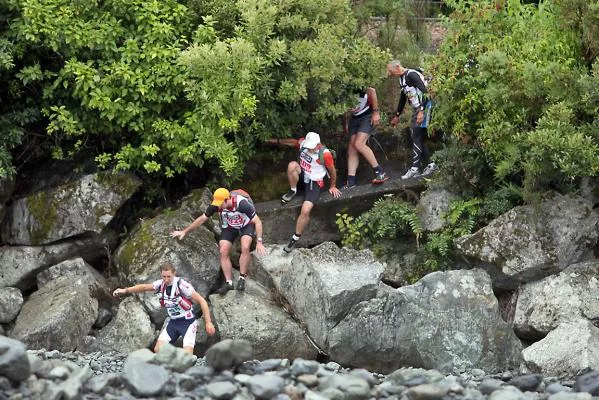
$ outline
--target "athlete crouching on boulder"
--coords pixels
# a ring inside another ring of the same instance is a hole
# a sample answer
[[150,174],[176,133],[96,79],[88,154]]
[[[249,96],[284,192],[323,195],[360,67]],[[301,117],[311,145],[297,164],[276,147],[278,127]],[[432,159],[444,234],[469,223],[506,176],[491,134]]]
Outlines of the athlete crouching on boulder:
[[196,317],[192,308],[192,301],[200,305],[205,322],[206,333],[214,336],[215,328],[211,321],[210,312],[207,302],[199,293],[195,291],[192,285],[184,279],[177,277],[175,268],[170,262],[166,262],[161,268],[161,279],[149,284],[139,284],[125,288],[118,288],[112,293],[115,297],[131,293],[154,292],[160,295],[160,305],[166,308],[170,320],[161,332],[154,348],[155,353],[166,343],[174,344],[179,337],[183,337],[183,347],[186,352],[193,354],[196,339],[197,325]]

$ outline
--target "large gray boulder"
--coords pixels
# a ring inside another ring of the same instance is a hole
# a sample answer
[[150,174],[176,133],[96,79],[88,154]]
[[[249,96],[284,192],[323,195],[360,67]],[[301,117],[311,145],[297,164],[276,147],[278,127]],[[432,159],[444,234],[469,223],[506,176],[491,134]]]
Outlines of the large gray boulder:
[[473,234],[456,239],[457,253],[465,257],[472,265],[481,267],[487,270],[497,287],[512,289],[517,287],[519,283],[534,281],[558,272],[571,264],[593,259],[593,251],[599,240],[599,211],[591,209],[590,203],[580,198],[572,198],[556,194],[537,205],[531,205],[516,207],[494,220],[487,226]]
[[294,359],[298,357],[312,359],[317,356],[317,350],[312,346],[303,330],[286,311],[283,306],[272,299],[269,292],[260,287],[256,282],[250,279],[247,283],[246,292],[231,291],[226,296],[214,295],[210,296],[213,317],[218,327],[218,331],[221,339],[243,339],[252,344],[254,358],[261,360],[271,358],[281,358]]
[[80,257],[88,261],[96,260],[99,255],[104,255],[108,249],[112,248],[116,242],[116,236],[113,232],[102,235],[96,235],[92,237],[76,240],[67,241],[51,245],[41,246],[8,246],[0,247],[0,288],[12,286],[24,290],[28,290],[34,287],[37,283],[35,278],[37,274],[52,266],[68,259]]
[[[171,231],[184,228],[192,222],[192,218],[187,213],[180,211],[173,211],[142,222],[135,229],[115,251],[114,258],[120,275],[125,285],[132,285],[140,283],[150,283],[160,278],[160,268],[166,261],[170,261],[175,266],[178,276],[187,278],[197,292],[206,298],[213,287],[217,284],[220,272],[219,251],[213,233],[203,226],[190,232],[183,240],[175,239],[170,236]],[[156,295],[146,293],[138,295],[145,307],[149,310],[151,318],[156,324],[161,325],[167,315],[160,307]]]
[[384,265],[374,259],[372,252],[368,250],[360,251],[345,248],[339,249],[334,243],[326,242],[310,250],[299,249],[294,252],[291,262],[291,273],[283,275],[281,279],[281,292],[284,298],[288,301],[297,317],[305,324],[312,339],[322,349],[328,349],[330,331],[343,319],[352,307],[362,301],[370,299],[376,295],[382,273],[384,269]]
[[41,245],[88,233],[101,233],[113,219],[120,207],[130,198],[140,185],[141,181],[130,173],[99,172],[95,174],[86,175],[76,181],[68,182],[57,187],[32,194],[14,201],[8,212],[5,225],[2,230],[2,239],[7,243],[14,245]]
[[445,226],[447,225],[446,217],[451,203],[459,198],[457,195],[443,188],[433,188],[425,191],[422,195],[418,203],[418,215],[421,221],[423,230],[432,232],[441,230]]
[[23,297],[20,290],[16,288],[11,287],[7,287],[0,290],[0,324],[5,324],[13,321],[17,316],[20,310],[23,303]]
[[23,342],[31,349],[46,349],[67,352],[75,350],[83,344],[83,337],[88,334],[96,318],[98,311],[98,301],[92,297],[87,283],[80,277],[63,276],[48,283],[32,294],[24,304],[17,319],[12,333],[13,337]]
[[561,324],[544,338],[523,350],[522,354],[526,367],[532,372],[540,372],[547,376],[553,376],[565,379],[574,379],[581,371],[589,369],[595,370],[599,369],[599,329],[589,321],[580,319],[576,321]]
[[581,320],[599,321],[599,260],[581,263],[570,266],[560,273],[546,278],[540,281],[526,284],[520,288],[514,318],[514,328],[519,337],[528,339],[539,340],[563,323]]
[[133,295],[124,299],[119,305],[116,315],[99,333],[96,341],[90,350],[101,350],[110,349],[122,354],[126,354],[148,346],[155,337],[155,331],[148,315],[143,307]]
[[281,288],[281,280],[284,275],[292,273],[292,268],[291,261],[294,256],[283,251],[284,245],[278,245],[266,244],[267,250],[267,254],[263,256],[259,256],[255,252],[249,267],[249,275],[251,279],[255,280],[268,289],[280,292]]
[[63,261],[41,272],[37,275],[38,289],[53,281],[62,277],[68,276],[72,279],[76,277],[81,280],[82,284],[87,285],[91,295],[107,308],[111,307],[113,298],[105,278],[90,265],[81,258],[75,258]]
[[500,318],[497,299],[493,295],[490,277],[483,270],[463,270],[459,271],[438,272],[427,275],[414,285],[400,288],[354,306],[345,318],[330,331],[330,358],[342,364],[383,372],[390,372],[398,368],[410,366],[447,371],[480,368],[487,372],[500,371],[517,367],[520,361],[521,344],[508,324]]

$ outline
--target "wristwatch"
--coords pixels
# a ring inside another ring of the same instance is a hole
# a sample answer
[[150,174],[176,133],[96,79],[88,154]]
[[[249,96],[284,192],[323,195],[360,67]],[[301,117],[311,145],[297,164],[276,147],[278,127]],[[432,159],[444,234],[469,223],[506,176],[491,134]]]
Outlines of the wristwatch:
[[262,237],[258,237],[257,240],[259,242],[263,242],[263,241]]

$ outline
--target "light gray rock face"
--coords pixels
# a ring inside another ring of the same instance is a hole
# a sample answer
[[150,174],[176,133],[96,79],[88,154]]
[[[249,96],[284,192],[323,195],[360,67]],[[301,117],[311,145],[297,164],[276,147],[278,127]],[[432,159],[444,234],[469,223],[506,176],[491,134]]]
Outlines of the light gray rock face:
[[432,232],[441,230],[447,223],[444,216],[449,210],[450,202],[457,200],[458,196],[443,188],[435,188],[437,189],[426,190],[422,195],[418,203],[418,215],[421,221],[423,230]]
[[289,302],[293,311],[306,326],[311,337],[321,349],[328,349],[329,333],[345,316],[352,307],[359,302],[373,298],[376,294],[384,267],[384,265],[374,259],[373,254],[369,250],[357,251],[345,248],[339,249],[334,243],[326,242],[310,250],[299,249],[293,253],[291,273],[285,274],[281,279],[281,293]]
[[344,365],[358,366],[377,371],[392,371],[403,366],[409,366],[443,370],[481,368],[487,372],[504,370],[518,366],[522,347],[512,330],[500,317],[497,300],[492,293],[490,277],[481,269],[430,273],[414,285],[400,288],[376,298],[357,304],[341,322],[333,328],[330,337],[330,354],[332,359]]
[[56,244],[44,246],[8,246],[0,247],[0,288],[13,286],[25,291],[32,288],[37,284],[35,278],[37,274],[54,265],[71,258],[81,257],[86,260],[96,259],[99,254],[106,254],[106,248],[111,248],[116,241],[116,236],[112,233],[83,239],[63,242]]
[[[203,214],[211,203],[212,199],[212,194],[208,188],[200,188],[193,190],[181,200],[180,210],[188,214],[194,219]],[[212,228],[215,221],[218,225],[218,214],[215,214],[212,219],[208,220],[205,224],[208,228]]]
[[66,352],[75,350],[82,345],[83,338],[90,330],[96,318],[98,311],[98,302],[91,295],[87,284],[79,277],[71,277],[65,276],[50,282],[32,294],[24,304],[13,329],[12,336],[26,344],[29,348],[36,349],[44,348]]
[[268,292],[258,293],[253,288],[256,283],[250,279],[247,283],[246,292],[231,291],[226,296],[214,295],[210,296],[213,317],[218,326],[218,331],[221,339],[244,339],[252,343],[255,358],[260,360],[271,358],[316,358],[317,350],[312,346],[301,328],[282,307],[270,298]]
[[[172,262],[176,269],[178,276],[187,278],[197,292],[206,298],[212,287],[217,284],[220,272],[219,251],[213,233],[203,226],[190,232],[183,240],[175,239],[170,236],[171,231],[183,228],[192,222],[192,218],[186,213],[178,211],[163,214],[149,220],[143,221],[127,238],[115,252],[115,260],[117,264],[119,273],[127,285],[132,285],[140,283],[149,283],[160,278],[160,267],[167,261]],[[152,294],[141,294],[140,298],[145,307],[149,310],[151,319],[160,326],[166,317],[165,309],[160,309],[157,297]]]
[[116,316],[100,332],[96,342],[91,350],[102,349],[111,349],[120,353],[128,353],[148,346],[154,338],[155,332],[148,315],[143,307],[135,297],[131,296],[124,299],[119,305]]
[[31,369],[25,346],[20,342],[0,335],[0,377],[4,376],[13,381],[21,382],[27,379],[31,373]]
[[563,323],[553,330],[543,339],[534,343],[521,352],[526,366],[533,372],[540,372],[548,376],[553,376],[566,379],[574,379],[580,371],[589,368],[593,370],[599,369],[599,329],[590,322],[582,319],[574,322]]
[[294,255],[283,251],[284,245],[275,245],[267,244],[268,248],[268,254],[263,256],[253,256],[249,269],[249,275],[255,280],[268,289],[275,290],[280,292],[281,288],[281,280],[284,275],[291,273],[292,268],[291,261]]
[[546,278],[540,281],[526,284],[520,288],[514,318],[514,328],[519,337],[530,339],[541,339],[560,324],[585,319],[592,321],[599,321],[599,260],[571,265],[560,273]]
[[11,287],[7,287],[0,290],[0,324],[8,323],[14,320],[17,316],[20,310],[23,303],[23,297],[19,289]]
[[121,206],[130,198],[142,182],[132,174],[124,173],[100,172],[101,173],[87,175],[78,180],[64,184],[49,190],[41,191],[15,201],[8,211],[6,223],[2,231],[2,237],[5,242],[14,245],[39,245],[48,244],[63,239],[91,232],[97,234],[101,233],[112,220]]
[[475,265],[485,268],[492,277],[495,285],[502,288],[516,288],[519,283],[534,281],[558,272],[571,264],[593,259],[593,250],[599,239],[599,211],[591,209],[590,203],[580,198],[572,198],[556,194],[550,199],[542,201],[537,207],[533,205],[516,207],[494,220],[489,225],[473,234],[456,239],[455,244],[458,252]]
[[38,288],[41,288],[50,282],[59,278],[67,276],[71,278],[77,277],[83,284],[88,286],[91,295],[102,303],[106,303],[109,306],[112,300],[112,296],[110,292],[105,278],[90,265],[81,258],[74,258],[59,263],[41,272],[37,276]]
[[596,177],[586,177],[582,178],[580,188],[581,195],[592,204],[593,208],[594,207],[599,204],[599,177],[595,176]]

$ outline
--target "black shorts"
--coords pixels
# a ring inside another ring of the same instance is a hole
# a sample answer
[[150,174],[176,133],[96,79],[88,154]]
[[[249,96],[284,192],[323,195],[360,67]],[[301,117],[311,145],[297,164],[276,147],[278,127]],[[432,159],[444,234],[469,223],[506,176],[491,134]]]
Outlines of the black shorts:
[[376,128],[373,126],[371,121],[372,113],[365,113],[367,114],[356,117],[351,117],[348,125],[348,129],[350,136],[359,132],[363,132],[370,135],[374,133]]
[[255,224],[251,223],[240,229],[229,227],[223,229],[221,233],[221,240],[226,240],[233,243],[238,236],[242,236],[247,235],[253,238],[255,237]]
[[308,183],[304,182],[304,176],[303,171],[300,175],[298,184],[298,188],[302,188],[304,192],[304,201],[308,201],[316,204],[320,196],[321,192],[321,187],[317,181],[311,181]]

